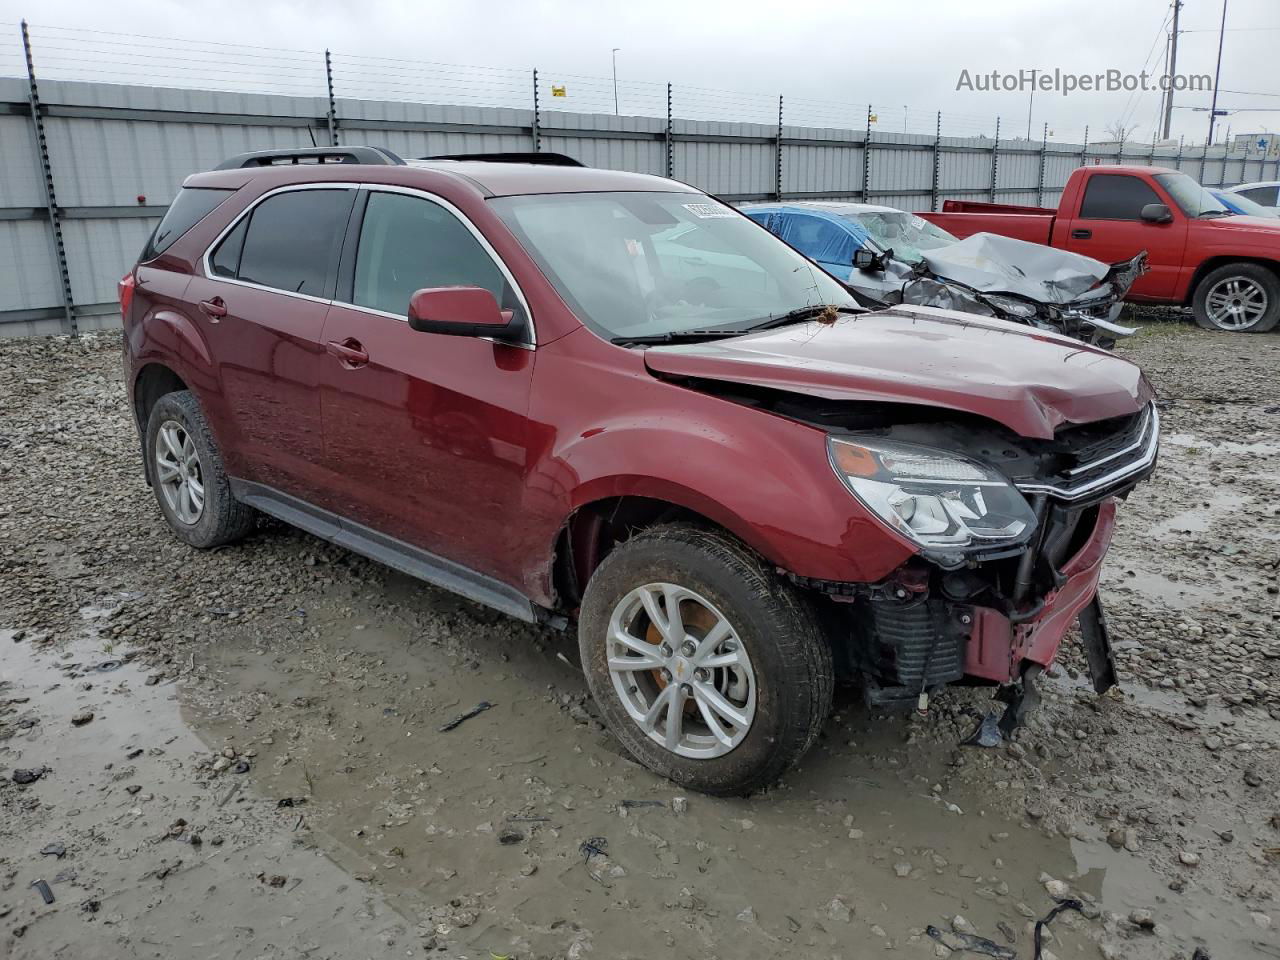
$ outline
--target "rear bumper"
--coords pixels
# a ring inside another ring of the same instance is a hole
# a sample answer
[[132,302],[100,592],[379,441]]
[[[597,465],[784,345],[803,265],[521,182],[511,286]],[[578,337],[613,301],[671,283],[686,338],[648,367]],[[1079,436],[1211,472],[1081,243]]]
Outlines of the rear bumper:
[[1062,583],[1045,597],[1043,606],[1033,618],[1015,625],[1002,612],[986,607],[975,607],[972,626],[966,646],[963,672],[968,676],[1004,684],[1018,680],[1024,660],[1046,667],[1053,662],[1063,639],[1082,610],[1090,604],[1096,595],[1104,558],[1112,540],[1115,525],[1116,501],[1109,498],[1100,505],[1092,533],[1079,550],[1061,566]]

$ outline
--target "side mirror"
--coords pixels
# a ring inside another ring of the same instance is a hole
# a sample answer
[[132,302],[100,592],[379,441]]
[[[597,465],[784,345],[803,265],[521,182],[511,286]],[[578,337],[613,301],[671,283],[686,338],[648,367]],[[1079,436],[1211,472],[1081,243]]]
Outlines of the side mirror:
[[877,253],[864,247],[860,247],[854,251],[852,263],[854,268],[863,271],[885,270],[888,261],[892,258],[892,251]]
[[511,326],[514,312],[500,309],[498,302],[490,291],[476,287],[457,286],[421,289],[412,294],[408,310],[408,323],[414,331],[447,335],[502,338]]
[[1143,206],[1140,212],[1140,217],[1143,221],[1153,223],[1167,223],[1172,222],[1173,218],[1172,214],[1168,206],[1162,203],[1150,203]]

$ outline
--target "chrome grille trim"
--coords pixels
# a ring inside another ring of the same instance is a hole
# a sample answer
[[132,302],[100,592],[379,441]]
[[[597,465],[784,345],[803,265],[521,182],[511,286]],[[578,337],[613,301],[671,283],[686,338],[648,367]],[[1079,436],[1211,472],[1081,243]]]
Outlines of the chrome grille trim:
[[1076,486],[1036,482],[1020,482],[1015,485],[1023,493],[1043,493],[1068,501],[1079,500],[1149,468],[1157,458],[1159,446],[1159,415],[1153,402],[1148,408],[1148,416],[1141,439],[1123,450],[1078,467],[1067,473],[1078,473],[1090,470],[1136,450],[1141,450],[1138,456],[1117,469],[1100,477]]

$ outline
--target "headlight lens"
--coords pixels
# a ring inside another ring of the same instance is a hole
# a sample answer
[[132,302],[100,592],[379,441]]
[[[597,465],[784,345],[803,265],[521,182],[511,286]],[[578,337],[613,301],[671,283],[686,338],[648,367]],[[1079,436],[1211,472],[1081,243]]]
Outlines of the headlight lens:
[[1010,316],[1025,319],[1031,319],[1037,317],[1039,312],[1037,308],[1032,304],[1014,297],[995,294],[984,294],[983,297],[990,305],[1003,311]]
[[1012,544],[1026,538],[1035,527],[1036,518],[1028,503],[1004,476],[984,464],[947,451],[881,439],[853,440],[830,437],[828,441],[830,460],[835,471],[852,493],[884,522],[930,551],[947,555],[959,562],[955,550],[974,546]]

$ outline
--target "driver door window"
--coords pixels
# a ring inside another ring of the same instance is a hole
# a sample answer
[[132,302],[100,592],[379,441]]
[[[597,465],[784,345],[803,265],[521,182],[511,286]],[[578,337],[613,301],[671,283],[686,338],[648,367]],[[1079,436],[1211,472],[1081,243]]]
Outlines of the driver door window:
[[442,205],[411,195],[371,191],[364,214],[355,262],[352,301],[356,305],[404,317],[411,297],[418,289],[453,286],[476,286],[490,291],[503,309],[514,310],[516,323],[527,323],[520,303],[501,269],[467,226]]

